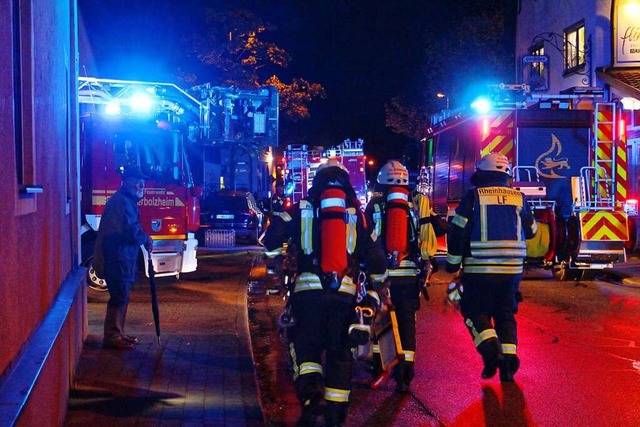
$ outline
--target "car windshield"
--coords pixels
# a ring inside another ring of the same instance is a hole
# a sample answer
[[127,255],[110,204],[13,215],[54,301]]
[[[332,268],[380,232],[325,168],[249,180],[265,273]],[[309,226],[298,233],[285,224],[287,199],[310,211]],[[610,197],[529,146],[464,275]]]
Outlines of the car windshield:
[[218,197],[214,197],[214,207],[218,209],[227,209],[233,211],[239,211],[248,210],[247,198],[242,197],[228,197],[220,196]]

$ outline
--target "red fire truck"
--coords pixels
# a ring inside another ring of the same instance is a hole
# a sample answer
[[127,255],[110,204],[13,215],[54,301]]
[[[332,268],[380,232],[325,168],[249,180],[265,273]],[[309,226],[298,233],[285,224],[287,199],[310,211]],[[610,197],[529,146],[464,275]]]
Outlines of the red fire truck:
[[427,128],[423,142],[424,167],[421,173],[423,191],[431,195],[435,211],[443,216],[450,215],[464,193],[469,187],[475,163],[480,157],[490,152],[498,152],[507,156],[514,167],[514,186],[527,195],[542,230],[537,241],[528,241],[529,255],[528,264],[552,269],[555,277],[561,280],[578,279],[591,272],[610,267],[626,260],[626,250],[637,246],[636,235],[638,189],[628,185],[627,171],[638,166],[628,164],[626,115],[619,103],[599,101],[601,95],[597,90],[588,93],[559,95],[554,97],[531,99],[525,85],[500,85],[493,88],[495,96],[489,101],[476,103],[483,111],[461,111]]
[[[154,240],[152,256],[153,265],[157,276],[177,276],[181,273],[194,271],[197,265],[196,258],[197,241],[194,234],[199,228],[199,199],[203,189],[193,184],[186,144],[200,139],[203,113],[201,103],[173,84],[86,78],[79,78],[79,93],[81,140],[82,235],[83,263],[89,267],[88,285],[96,290],[103,290],[107,287],[91,267],[94,242],[106,200],[122,185],[120,172],[125,166],[136,165],[148,176],[144,197],[139,204],[143,226]],[[141,246],[141,257],[148,255]]]
[[283,166],[285,202],[288,207],[307,196],[307,190],[311,187],[316,169],[329,158],[336,158],[346,167],[349,172],[351,184],[363,206],[367,201],[366,159],[364,153],[364,143],[362,139],[352,140],[347,138],[339,147],[325,149],[321,147],[315,147],[310,149],[305,145],[289,145],[284,152]]

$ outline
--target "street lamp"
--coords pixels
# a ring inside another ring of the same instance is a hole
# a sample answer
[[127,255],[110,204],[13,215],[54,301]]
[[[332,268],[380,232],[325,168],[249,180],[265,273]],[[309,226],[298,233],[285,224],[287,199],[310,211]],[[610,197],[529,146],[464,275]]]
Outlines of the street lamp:
[[446,110],[449,110],[449,96],[446,94],[441,92],[437,92],[439,93],[436,93],[436,97],[440,98],[440,99],[444,98],[445,100]]

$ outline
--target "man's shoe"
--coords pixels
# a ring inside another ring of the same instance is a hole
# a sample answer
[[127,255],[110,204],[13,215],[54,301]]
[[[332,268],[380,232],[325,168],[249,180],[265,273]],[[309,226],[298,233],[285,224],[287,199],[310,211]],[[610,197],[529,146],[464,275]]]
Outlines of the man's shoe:
[[520,365],[520,361],[517,355],[504,355],[504,362],[500,368],[500,382],[509,382],[514,381],[514,375],[518,370]]
[[136,346],[132,343],[127,341],[121,337],[109,339],[103,341],[103,349],[129,350],[133,349]]
[[123,340],[124,340],[133,344],[138,344],[139,342],[139,341],[138,337],[129,335],[122,335]]

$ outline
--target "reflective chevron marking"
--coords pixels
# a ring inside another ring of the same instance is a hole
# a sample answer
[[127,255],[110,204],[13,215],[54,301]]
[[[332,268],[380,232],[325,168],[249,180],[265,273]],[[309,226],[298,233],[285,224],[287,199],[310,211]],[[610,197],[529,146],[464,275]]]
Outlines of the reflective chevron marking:
[[490,124],[489,132],[483,135],[483,139],[481,145],[480,155],[483,156],[492,152],[496,152],[505,155],[512,164],[514,160],[514,136],[513,129],[515,124],[513,111],[507,111],[497,115]]
[[627,217],[626,213],[619,211],[600,211],[596,212],[588,212],[580,213],[581,232],[583,240],[609,240],[624,241],[628,240],[628,236]]

